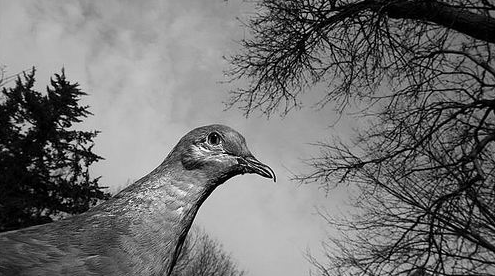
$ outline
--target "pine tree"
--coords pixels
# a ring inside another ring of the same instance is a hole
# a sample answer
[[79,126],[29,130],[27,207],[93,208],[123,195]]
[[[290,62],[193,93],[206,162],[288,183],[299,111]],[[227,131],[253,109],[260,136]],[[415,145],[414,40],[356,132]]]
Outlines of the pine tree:
[[47,87],[47,93],[43,94],[34,90],[35,76],[35,68],[28,74],[24,73],[23,78],[18,77],[14,88],[2,88],[3,100],[0,104],[0,232],[50,222],[58,217],[85,212],[100,200],[108,199],[109,195],[103,191],[104,187],[99,186],[100,177],[92,178],[89,172],[89,166],[103,158],[93,152],[94,140],[99,131],[81,131],[75,129],[75,125],[93,113],[88,111],[89,106],[80,106],[80,97],[88,95],[79,89],[79,84],[67,82],[63,68],[61,74],[56,74],[51,80],[51,86]]

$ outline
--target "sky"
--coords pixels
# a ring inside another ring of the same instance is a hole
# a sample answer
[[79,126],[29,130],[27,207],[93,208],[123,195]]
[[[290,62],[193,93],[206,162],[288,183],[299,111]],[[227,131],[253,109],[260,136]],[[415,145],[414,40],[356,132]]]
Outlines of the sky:
[[12,0],[0,0],[0,65],[4,65],[8,76],[36,65],[37,88],[43,91],[52,75],[64,68],[68,79],[79,83],[81,89],[89,94],[83,101],[94,115],[81,124],[80,128],[101,130],[93,150],[106,159],[92,166],[93,176],[102,176],[100,183],[114,192],[145,175],[161,163],[167,154],[184,134],[195,127],[216,123],[228,125],[244,135],[251,151],[259,160],[271,166],[277,175],[277,183],[255,175],[237,176],[220,186],[203,204],[195,222],[220,243],[249,275],[307,275],[311,267],[304,256],[309,249],[317,256],[321,255],[320,243],[331,230],[316,213],[316,208],[327,208],[331,213],[342,207],[343,194],[335,192],[327,195],[316,185],[303,185],[291,180],[292,174],[310,171],[302,160],[318,155],[318,149],[309,144],[327,139],[339,129],[329,127],[335,120],[335,113],[328,109],[319,110],[312,107],[320,99],[321,91],[309,91],[305,98],[305,107],[284,117],[275,115],[268,119],[257,112],[247,118],[236,108],[224,110],[232,84],[225,84],[224,70],[230,65],[221,57],[233,54],[240,49],[237,42],[247,34],[237,19],[247,19],[253,8],[249,2],[216,0],[146,1],[102,0],[98,1]]

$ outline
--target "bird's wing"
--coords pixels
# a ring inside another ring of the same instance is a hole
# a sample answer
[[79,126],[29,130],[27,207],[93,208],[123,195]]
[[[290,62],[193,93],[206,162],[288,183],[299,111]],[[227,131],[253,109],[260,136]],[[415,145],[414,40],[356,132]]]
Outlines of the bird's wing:
[[[70,219],[62,222],[52,223],[0,234],[0,275],[118,275],[125,275],[128,270],[126,261],[119,262],[119,252],[115,248],[116,238],[109,237],[108,230],[105,234],[88,231],[88,227],[78,225],[79,221]],[[104,251],[108,254],[100,254]]]

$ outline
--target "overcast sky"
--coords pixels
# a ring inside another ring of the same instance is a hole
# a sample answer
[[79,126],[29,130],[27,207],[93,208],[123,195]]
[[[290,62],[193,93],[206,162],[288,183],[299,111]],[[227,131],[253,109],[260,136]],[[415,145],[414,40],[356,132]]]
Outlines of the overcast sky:
[[310,106],[318,101],[321,92],[313,91],[307,94],[306,107],[283,118],[274,116],[269,120],[257,113],[246,119],[238,109],[224,110],[230,86],[220,83],[224,78],[222,72],[229,66],[221,57],[234,53],[238,46],[235,42],[244,36],[245,32],[236,18],[246,18],[253,6],[240,1],[204,0],[156,1],[34,1],[0,0],[0,65],[6,65],[7,74],[14,74],[35,65],[37,69],[37,86],[41,91],[49,82],[49,77],[64,67],[69,80],[79,82],[82,90],[90,94],[84,100],[94,114],[82,127],[103,131],[96,140],[95,152],[106,159],[93,166],[93,176],[102,175],[100,183],[115,191],[146,174],[159,165],[178,140],[191,129],[206,124],[219,123],[229,125],[244,135],[253,154],[260,160],[271,166],[277,174],[278,182],[274,183],[255,175],[237,176],[218,188],[202,206],[196,220],[211,236],[219,240],[249,275],[267,276],[280,275],[307,275],[311,267],[304,258],[305,250],[310,249],[316,253],[320,250],[319,244],[330,230],[315,213],[315,206],[325,206],[332,211],[339,207],[341,195],[331,194],[326,197],[316,185],[300,185],[290,180],[291,174],[308,170],[301,160],[317,154],[317,149],[308,143],[327,139],[335,129],[329,128],[335,117],[331,110],[316,110]]

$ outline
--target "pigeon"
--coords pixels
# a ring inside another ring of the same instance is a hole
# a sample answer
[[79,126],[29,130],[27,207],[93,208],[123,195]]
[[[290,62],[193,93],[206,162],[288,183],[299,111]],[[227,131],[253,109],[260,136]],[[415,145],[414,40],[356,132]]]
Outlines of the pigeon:
[[55,222],[7,232],[0,234],[0,275],[170,275],[178,258],[183,243],[200,206],[215,189],[233,176],[248,173],[253,173],[276,181],[276,177],[272,169],[255,158],[249,150],[244,137],[232,128],[222,125],[216,124],[196,128],[185,135],[156,169],[129,186],[110,199],[92,208],[85,213]]

